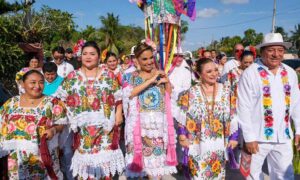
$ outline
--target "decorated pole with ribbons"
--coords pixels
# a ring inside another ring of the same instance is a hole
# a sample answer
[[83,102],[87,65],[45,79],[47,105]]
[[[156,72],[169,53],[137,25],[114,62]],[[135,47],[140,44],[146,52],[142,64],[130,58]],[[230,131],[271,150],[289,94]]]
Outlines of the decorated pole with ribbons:
[[[144,12],[145,18],[145,40],[147,44],[155,44],[155,47],[159,47],[154,49],[156,56],[155,60],[157,67],[164,71],[168,74],[174,67],[175,63],[173,63],[175,50],[177,53],[181,47],[181,17],[180,19],[181,14],[188,16],[191,20],[195,20],[196,16],[196,0],[128,0],[131,2],[136,2],[139,8]],[[166,162],[173,165],[177,164],[176,152],[173,152],[175,146],[175,142],[171,142],[173,138],[170,136],[169,138],[170,144],[168,144],[167,160]],[[189,179],[188,160],[188,148],[185,148],[183,152],[185,157],[182,161],[183,167],[185,167],[185,179]],[[170,98],[166,92],[166,104],[170,106]],[[169,115],[172,123],[171,107],[168,107],[167,110]]]
[[145,18],[145,38],[151,40],[156,44],[157,50],[156,62],[159,68],[167,73],[172,69],[173,62],[175,50],[181,47],[180,41],[181,35],[180,36],[181,17],[182,13],[187,16],[192,20],[195,20],[196,16],[196,0],[128,0],[131,2],[136,2],[139,8],[144,12]]

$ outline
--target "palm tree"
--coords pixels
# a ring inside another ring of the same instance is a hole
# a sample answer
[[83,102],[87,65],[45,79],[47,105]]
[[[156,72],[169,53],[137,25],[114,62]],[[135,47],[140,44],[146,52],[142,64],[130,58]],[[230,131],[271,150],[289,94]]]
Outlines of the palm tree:
[[291,39],[295,44],[297,49],[300,49],[300,24],[296,24],[298,25],[295,25],[295,31],[291,31],[292,34]]
[[[116,16],[112,13],[107,13],[107,17],[101,16],[100,15],[100,20],[102,24],[102,26],[100,29],[101,32],[103,32],[104,37],[103,37],[105,49],[106,48],[110,51],[115,52],[117,55],[119,52],[119,50],[117,46],[121,37],[120,25],[119,20],[119,16]],[[103,44],[102,45],[103,47]]]

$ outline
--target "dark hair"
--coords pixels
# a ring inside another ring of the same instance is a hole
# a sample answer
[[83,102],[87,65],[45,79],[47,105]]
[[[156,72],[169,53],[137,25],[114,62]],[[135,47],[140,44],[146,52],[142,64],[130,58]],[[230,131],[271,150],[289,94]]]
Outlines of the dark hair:
[[65,49],[63,47],[59,46],[56,47],[52,49],[52,53],[53,55],[56,51],[57,52],[61,54],[65,54]]
[[66,53],[73,53],[73,52],[72,48],[67,48],[66,51]]
[[25,67],[29,67],[30,63],[30,62],[32,59],[36,59],[39,61],[38,57],[37,59],[37,55],[36,53],[29,53],[25,55],[26,60],[25,65]]
[[99,56],[100,56],[100,49],[95,41],[88,41],[85,43],[84,44],[82,47],[82,53],[84,49],[84,48],[88,47],[92,47],[95,48]]
[[153,48],[145,43],[141,43],[137,44],[137,45],[134,50],[135,57],[138,58],[144,51],[151,50],[149,51],[153,52]]
[[242,54],[240,60],[242,61],[245,56],[250,56],[254,57],[254,55],[251,51],[245,50]]
[[106,55],[106,58],[104,60],[105,63],[107,63],[107,61],[109,58],[110,57],[115,57],[117,60],[117,58],[116,54],[110,51],[108,51]]
[[213,63],[213,60],[212,60],[208,58],[201,58],[197,61],[196,62],[196,70],[199,74],[200,73],[203,71],[203,66],[208,63]]
[[42,73],[40,71],[36,70],[30,70],[24,74],[22,78],[22,81],[25,82],[25,81],[28,77],[29,76],[32,74],[37,74],[41,76],[43,80],[44,78],[44,77]]
[[48,62],[44,64],[42,68],[43,73],[45,74],[47,72],[57,72],[57,65],[55,63],[51,62]]
[[226,54],[222,53],[221,53],[217,55],[216,58],[219,62],[224,56],[225,58]]

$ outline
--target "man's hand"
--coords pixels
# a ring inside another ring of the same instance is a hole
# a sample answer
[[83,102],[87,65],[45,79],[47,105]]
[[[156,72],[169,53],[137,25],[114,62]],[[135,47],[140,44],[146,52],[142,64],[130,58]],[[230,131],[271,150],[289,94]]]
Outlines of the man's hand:
[[231,139],[227,145],[227,147],[231,147],[231,149],[233,149],[238,145],[238,141],[232,140]]
[[300,135],[295,135],[295,142],[296,150],[299,151],[300,151]]
[[189,141],[185,135],[179,135],[179,142],[181,146],[186,148],[189,147]]
[[246,149],[249,153],[253,154],[257,154],[255,153],[259,152],[258,144],[255,140],[254,142],[250,142],[246,143]]

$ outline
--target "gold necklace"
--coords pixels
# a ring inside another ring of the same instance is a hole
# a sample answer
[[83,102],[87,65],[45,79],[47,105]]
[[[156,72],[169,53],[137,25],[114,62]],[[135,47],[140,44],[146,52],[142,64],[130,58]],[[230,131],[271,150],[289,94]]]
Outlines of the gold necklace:
[[22,95],[23,99],[23,102],[25,100],[24,104],[25,103],[26,105],[26,102],[29,102],[32,107],[36,102],[40,100],[40,98],[35,99],[31,99],[27,97],[24,95]]
[[207,120],[210,126],[212,127],[212,120],[214,120],[214,113],[215,97],[215,88],[216,90],[215,86],[216,86],[214,83],[213,90],[213,97],[211,106],[211,110],[209,107],[209,103],[207,98],[207,94],[205,92],[202,84],[200,84],[200,86],[203,96],[205,103],[207,114]]

